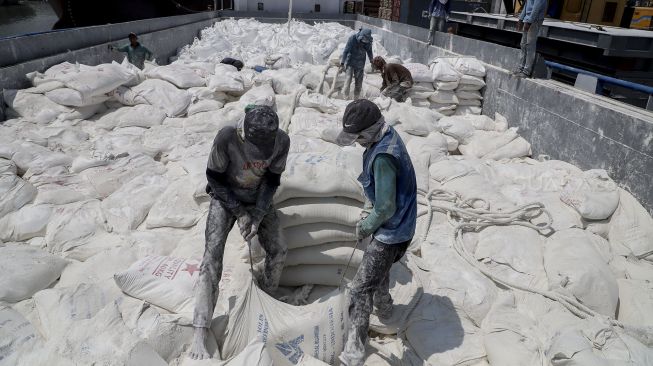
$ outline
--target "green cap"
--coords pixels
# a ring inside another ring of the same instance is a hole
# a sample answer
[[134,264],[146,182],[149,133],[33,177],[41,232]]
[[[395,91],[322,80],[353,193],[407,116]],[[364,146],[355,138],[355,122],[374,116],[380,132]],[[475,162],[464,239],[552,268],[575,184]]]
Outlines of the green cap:
[[256,107],[258,106],[255,104],[248,104],[245,108],[244,110],[246,114],[247,113]]

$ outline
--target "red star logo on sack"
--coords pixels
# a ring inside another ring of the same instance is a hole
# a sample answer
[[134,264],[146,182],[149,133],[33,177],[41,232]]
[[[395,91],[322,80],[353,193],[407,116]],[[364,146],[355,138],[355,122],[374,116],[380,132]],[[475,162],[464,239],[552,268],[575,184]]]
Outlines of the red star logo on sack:
[[191,277],[194,274],[192,273],[199,271],[199,267],[198,264],[193,264],[185,263],[186,267],[181,271],[187,271]]

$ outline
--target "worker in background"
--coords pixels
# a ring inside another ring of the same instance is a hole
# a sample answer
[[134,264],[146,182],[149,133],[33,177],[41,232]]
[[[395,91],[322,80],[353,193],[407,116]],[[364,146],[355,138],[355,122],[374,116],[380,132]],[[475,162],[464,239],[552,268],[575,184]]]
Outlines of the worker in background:
[[206,238],[205,249],[195,296],[196,301],[193,324],[195,331],[193,343],[189,355],[193,359],[204,359],[210,357],[205,344],[217,299],[223,264],[223,258],[227,237],[233,226],[237,222],[242,236],[248,242],[257,235],[266,255],[263,273],[256,275],[257,281],[262,289],[269,293],[277,288],[288,248],[279,240],[279,220],[272,202],[273,196],[280,184],[281,175],[285,169],[290,142],[288,135],[278,127],[279,123],[277,114],[268,106],[257,106],[250,109],[245,116],[243,128],[226,127],[219,131],[214,141],[208,161],[206,173],[208,182],[207,191],[212,198],[208,214],[205,234]]
[[135,33],[130,33],[128,37],[130,43],[124,46],[117,48],[113,46],[109,46],[111,50],[127,53],[127,58],[130,63],[136,66],[140,69],[144,69],[144,60],[151,60],[153,55],[152,52],[138,42],[138,38]]
[[359,99],[362,88],[366,55],[371,63],[373,59],[372,46],[373,38],[370,29],[365,29],[361,28],[358,32],[350,37],[344,49],[341,60],[341,68],[345,68],[346,74],[346,79],[342,91],[343,97],[348,98],[350,91],[350,85],[353,77],[355,83],[354,90],[354,99]]
[[451,3],[449,0],[431,0],[429,7],[428,13],[430,17],[430,25],[428,41],[428,45],[432,45],[434,38],[436,30],[440,32],[445,32],[447,19],[448,19],[450,11]]
[[242,61],[232,58],[227,57],[227,58],[222,59],[220,63],[225,64],[231,65],[237,68],[238,72],[239,71],[244,67],[244,63]]
[[392,264],[399,260],[404,254],[415,233],[417,210],[417,198],[416,177],[410,157],[400,136],[393,128],[386,123],[378,107],[372,102],[364,99],[354,101],[346,107],[343,118],[343,128],[336,139],[339,145],[347,146],[356,141],[366,149],[363,155],[363,170],[358,179],[362,185],[366,199],[366,204],[356,228],[357,238],[361,240],[371,239],[365,250],[362,261],[352,282],[349,300],[349,312],[350,326],[345,347],[339,358],[345,366],[359,366],[364,364],[365,346],[368,337],[369,317],[373,310],[381,320],[390,318],[393,310],[393,301],[389,292],[389,274]]
[[392,63],[388,65],[382,57],[378,56],[374,58],[372,63],[374,68],[381,71],[383,82],[380,90],[384,96],[394,99],[399,102],[404,102],[408,93],[412,87],[413,81],[410,71],[402,65]]
[[517,25],[517,30],[522,32],[521,45],[521,55],[518,67],[513,73],[514,76],[521,78],[531,76],[533,66],[536,55],[536,44],[540,29],[543,23],[547,8],[547,0],[527,0],[519,17],[519,21]]

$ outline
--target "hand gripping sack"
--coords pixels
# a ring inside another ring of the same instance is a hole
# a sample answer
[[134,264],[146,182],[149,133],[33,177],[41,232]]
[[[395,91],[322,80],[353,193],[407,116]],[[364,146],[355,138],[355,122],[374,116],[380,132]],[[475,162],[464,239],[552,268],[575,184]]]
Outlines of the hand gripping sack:
[[226,359],[235,356],[247,346],[253,338],[266,344],[269,349],[279,350],[271,353],[275,365],[280,366],[296,365],[305,354],[332,365],[337,364],[337,358],[344,348],[348,318],[345,292],[340,292],[324,301],[302,306],[294,306],[275,300],[250,282],[248,289],[238,300],[230,314],[221,354]]

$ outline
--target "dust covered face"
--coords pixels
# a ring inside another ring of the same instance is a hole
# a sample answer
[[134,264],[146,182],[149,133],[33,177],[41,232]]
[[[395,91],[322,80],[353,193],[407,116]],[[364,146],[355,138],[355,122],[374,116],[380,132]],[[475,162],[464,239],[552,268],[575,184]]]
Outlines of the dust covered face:
[[245,140],[255,146],[263,155],[268,156],[273,152],[279,123],[277,114],[269,106],[260,106],[252,109],[246,114],[244,122],[244,130]]

